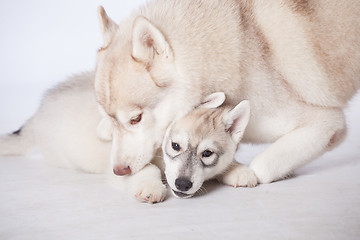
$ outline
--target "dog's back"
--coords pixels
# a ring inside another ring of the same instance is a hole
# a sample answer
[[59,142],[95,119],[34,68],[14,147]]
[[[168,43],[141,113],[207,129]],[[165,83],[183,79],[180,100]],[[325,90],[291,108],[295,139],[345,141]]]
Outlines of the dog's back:
[[[235,104],[242,99],[236,96],[245,96],[241,89],[256,87],[256,85],[247,86],[248,82],[243,83],[241,79],[247,79],[256,72],[263,72],[266,76],[262,80],[273,82],[275,86],[279,82],[287,84],[286,91],[295,96],[300,100],[318,106],[343,107],[360,86],[360,20],[359,16],[360,6],[360,1],[355,0],[345,1],[330,1],[323,0],[293,1],[279,0],[275,1],[259,0],[252,1],[238,0],[212,1],[192,1],[188,0],[176,1],[157,0],[142,8],[138,14],[146,17],[163,32],[167,40],[171,46],[184,74],[191,80],[195,87],[206,89],[205,84],[213,91],[227,91],[227,100]],[[202,79],[203,71],[208,73],[208,79]],[[205,90],[204,95],[212,93]],[[220,82],[223,88],[218,87]]]
[[341,107],[350,99],[360,86],[360,19],[359,15],[360,7],[360,1],[355,0],[349,1],[271,1],[259,0],[254,2],[253,10],[254,18],[258,25],[269,52],[265,55],[271,63],[275,70],[279,72],[284,79],[294,91],[298,95],[305,101],[313,105]]
[[[341,141],[346,132],[345,122],[342,109],[360,86],[360,21],[358,16],[360,2],[356,0],[332,2],[310,0],[306,1],[266,0],[226,0],[222,1],[210,0],[158,0],[150,3],[117,26],[100,10],[100,16],[105,42],[104,48],[99,52],[95,89],[101,105],[111,117],[117,114],[128,117],[117,119],[119,126],[127,126],[133,114],[132,106],[141,106],[142,119],[158,119],[146,124],[143,120],[141,133],[128,128],[129,132],[117,129],[119,149],[131,149],[123,145],[132,145],[137,151],[113,154],[122,165],[131,166],[126,159],[142,159],[146,164],[153,153],[147,149],[139,150],[139,146],[149,146],[149,136],[155,128],[157,134],[151,134],[152,146],[157,146],[168,123],[199,103],[203,97],[213,92],[225,92],[229,104],[234,105],[243,100],[250,100],[252,112],[243,140],[252,143],[275,142],[268,150],[256,157],[250,166],[261,182],[265,183],[280,179],[296,168],[312,160]],[[160,118],[156,118],[158,112],[167,113]],[[308,149],[304,155],[299,149]]]

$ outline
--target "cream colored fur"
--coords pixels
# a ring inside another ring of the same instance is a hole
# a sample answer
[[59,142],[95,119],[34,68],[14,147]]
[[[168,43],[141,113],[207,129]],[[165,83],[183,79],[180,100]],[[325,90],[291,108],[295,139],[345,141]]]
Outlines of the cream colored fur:
[[111,146],[111,143],[100,140],[97,135],[96,129],[102,117],[98,110],[98,105],[95,100],[93,89],[94,73],[85,73],[85,74],[74,76],[63,82],[46,92],[41,105],[37,111],[24,125],[18,134],[12,134],[4,136],[0,139],[0,155],[23,155],[36,146],[44,156],[48,164],[59,167],[83,170],[83,171],[95,173],[104,172],[110,168],[108,160]]
[[113,175],[110,159],[113,124],[99,109],[93,90],[94,78],[94,73],[87,73],[74,76],[59,84],[54,88],[47,91],[41,105],[37,111],[24,125],[18,133],[6,135],[0,137],[0,155],[5,156],[23,155],[36,146],[43,155],[48,164],[57,167],[82,170],[83,171],[93,173],[105,173],[110,184],[117,188],[128,191],[132,195],[136,196],[139,200],[151,203],[162,201],[166,195],[166,188],[161,179],[161,173],[158,167],[152,164],[149,164],[143,168],[141,172],[128,177],[121,177]]
[[[130,167],[134,173],[150,162],[161,142],[166,128],[172,120],[177,119],[200,103],[203,97],[215,91],[224,91],[227,97],[227,104],[234,105],[244,99],[250,100],[252,113],[243,140],[252,143],[273,143],[269,148],[254,158],[250,165],[260,183],[267,183],[281,179],[297,168],[309,162],[341,142],[346,130],[345,120],[342,109],[360,86],[360,2],[355,0],[345,1],[307,1],[225,0],[221,1],[209,0],[157,0],[149,3],[135,12],[118,24],[109,19],[101,7],[99,12],[105,41],[104,47],[99,50],[95,86],[97,99],[103,109],[116,123],[114,134],[117,148],[113,148],[112,161],[115,167]],[[142,120],[136,124],[128,124],[140,116]]]
[[[109,168],[109,164],[122,175],[129,174],[123,178],[130,190],[140,199],[147,202],[162,201],[166,195],[165,187],[161,180],[160,169],[154,164],[166,130],[172,121],[180,118],[200,104],[206,95],[217,91],[225,92],[227,97],[226,104],[233,106],[246,98],[251,104],[251,116],[242,140],[253,143],[272,143],[270,147],[253,159],[250,166],[259,183],[267,183],[278,180],[339,144],[346,133],[346,125],[342,109],[360,86],[360,1],[330,1],[257,0],[249,1],[222,0],[157,0],[148,3],[118,24],[114,23],[101,7],[99,12],[105,45],[99,50],[95,82],[96,99],[104,115],[100,115],[92,90],[92,76],[77,77],[49,92],[38,112],[24,126],[19,134],[14,134],[0,138],[0,155],[24,154],[34,144],[38,145],[48,161],[57,166],[76,168],[91,172],[102,172]],[[232,178],[243,178],[242,171],[233,171]],[[113,139],[112,144],[99,140],[98,136],[105,140]]]

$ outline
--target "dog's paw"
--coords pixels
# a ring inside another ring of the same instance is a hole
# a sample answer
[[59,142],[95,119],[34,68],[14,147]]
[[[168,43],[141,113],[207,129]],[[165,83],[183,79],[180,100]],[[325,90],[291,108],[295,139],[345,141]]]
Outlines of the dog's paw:
[[254,187],[258,184],[257,178],[255,174],[251,169],[247,167],[242,165],[238,165],[227,172],[220,178],[220,181],[224,184],[229,185],[235,187]]
[[167,193],[166,186],[160,181],[147,181],[140,185],[137,190],[135,196],[140,201],[153,204],[154,203],[156,203],[164,201]]

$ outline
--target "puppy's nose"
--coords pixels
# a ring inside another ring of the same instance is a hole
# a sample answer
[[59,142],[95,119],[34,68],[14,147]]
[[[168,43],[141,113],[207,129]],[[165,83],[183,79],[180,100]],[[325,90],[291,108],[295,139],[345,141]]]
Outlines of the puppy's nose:
[[115,166],[113,169],[114,174],[121,176],[127,175],[131,174],[131,170],[129,166],[125,167],[121,166]]
[[192,188],[193,183],[188,179],[184,178],[177,178],[175,181],[175,185],[177,189],[183,192],[185,192]]

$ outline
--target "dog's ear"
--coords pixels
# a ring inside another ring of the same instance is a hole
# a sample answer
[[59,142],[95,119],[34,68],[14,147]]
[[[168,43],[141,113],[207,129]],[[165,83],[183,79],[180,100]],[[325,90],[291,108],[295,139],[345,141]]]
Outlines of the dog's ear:
[[106,113],[103,108],[99,106],[98,108],[101,116],[103,117],[101,119],[97,126],[96,132],[99,139],[105,141],[111,141],[113,137],[113,131],[114,129],[113,124],[111,119]]
[[107,141],[111,141],[113,138],[113,125],[111,119],[105,117],[103,118],[102,118],[98,125],[96,130],[97,136],[100,140]]
[[173,53],[171,48],[161,31],[157,28],[144,17],[140,16],[135,19],[133,27],[132,38],[133,49],[132,50],[132,57],[138,61],[143,62],[150,69],[154,63],[154,62],[159,56],[163,62],[172,61],[173,57]]
[[216,108],[220,106],[224,103],[226,97],[224,92],[215,92],[205,97],[201,103],[196,107],[199,108]]
[[106,13],[106,12],[102,6],[99,6],[98,8],[98,12],[100,23],[100,25],[104,40],[104,46],[106,46],[110,43],[112,38],[114,34],[118,29],[119,28],[117,24],[110,18],[108,16]]
[[223,121],[225,125],[226,129],[226,130],[231,136],[233,140],[236,144],[238,144],[242,138],[243,135],[246,127],[249,121],[250,115],[250,104],[248,100],[244,100],[237,105],[223,116]]

